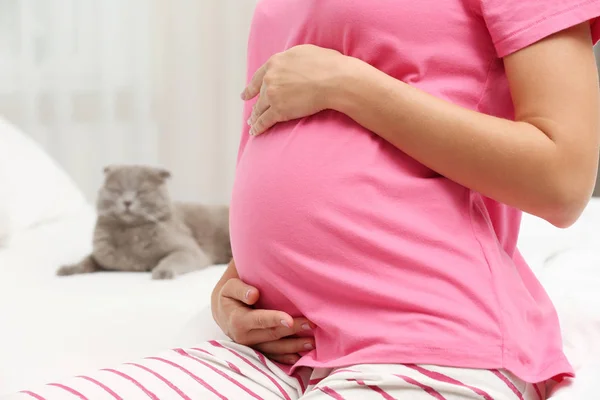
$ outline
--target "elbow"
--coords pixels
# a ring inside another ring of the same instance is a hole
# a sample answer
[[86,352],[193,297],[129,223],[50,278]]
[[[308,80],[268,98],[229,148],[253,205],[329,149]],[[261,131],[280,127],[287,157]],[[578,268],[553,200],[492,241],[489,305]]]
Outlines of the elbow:
[[565,229],[573,225],[579,218],[590,200],[593,187],[576,188],[571,184],[553,191],[554,195],[549,198],[543,200],[543,211],[539,216],[558,228]]
[[564,205],[561,209],[557,209],[553,214],[543,218],[556,227],[561,229],[565,229],[571,227],[579,218],[583,211],[583,208],[576,208],[570,205]]
[[597,179],[598,163],[598,154],[595,150],[576,157],[559,157],[560,162],[548,162],[537,180],[537,200],[539,216],[557,228],[564,229],[571,227],[580,217],[591,199]]

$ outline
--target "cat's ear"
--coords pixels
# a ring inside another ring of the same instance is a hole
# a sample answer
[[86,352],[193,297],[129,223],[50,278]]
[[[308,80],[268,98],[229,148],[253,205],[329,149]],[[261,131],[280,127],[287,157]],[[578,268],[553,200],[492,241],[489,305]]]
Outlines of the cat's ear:
[[116,166],[110,165],[103,167],[103,172],[105,176],[108,175],[114,171],[115,167]]
[[169,172],[168,170],[161,168],[157,168],[156,171],[156,176],[163,182],[170,178],[171,176],[170,170]]

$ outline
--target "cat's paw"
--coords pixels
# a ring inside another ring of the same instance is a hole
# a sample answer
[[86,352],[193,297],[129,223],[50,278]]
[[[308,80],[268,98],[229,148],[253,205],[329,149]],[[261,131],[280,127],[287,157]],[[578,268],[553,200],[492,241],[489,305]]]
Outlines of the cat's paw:
[[157,280],[164,280],[173,279],[175,278],[175,274],[172,270],[162,269],[155,269],[152,273],[152,279]]
[[56,273],[57,276],[67,276],[81,273],[79,265],[66,265],[59,268]]

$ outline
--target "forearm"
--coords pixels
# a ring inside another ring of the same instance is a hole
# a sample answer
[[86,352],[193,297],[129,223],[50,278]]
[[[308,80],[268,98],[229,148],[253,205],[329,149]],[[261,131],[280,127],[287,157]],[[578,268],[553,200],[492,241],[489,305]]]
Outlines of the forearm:
[[585,159],[576,160],[568,159],[548,133],[528,122],[517,122],[490,116],[455,105],[437,98],[384,74],[372,67],[357,60],[354,64],[346,84],[339,85],[332,99],[332,108],[345,114],[407,154],[431,169],[462,185],[498,201],[537,215],[559,225],[570,224],[569,215],[577,210],[565,210],[565,204],[575,208],[583,208],[568,198],[571,194],[579,199],[587,197],[575,192],[580,188],[591,190],[589,174],[575,173],[582,168],[577,162],[590,163]]

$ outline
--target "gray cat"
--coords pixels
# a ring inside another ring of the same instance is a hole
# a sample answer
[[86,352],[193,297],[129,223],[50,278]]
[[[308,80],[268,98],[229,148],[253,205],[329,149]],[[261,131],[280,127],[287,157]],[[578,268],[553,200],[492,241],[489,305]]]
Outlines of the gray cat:
[[61,267],[56,274],[62,276],[107,270],[130,271],[152,271],[152,279],[171,279],[178,275],[204,268],[210,265],[228,263],[231,258],[228,210],[227,206],[209,206],[171,202],[165,182],[172,175],[164,169],[142,166],[110,166],[105,168],[105,182],[98,195],[97,206],[98,215],[93,238],[93,253],[78,263]]

